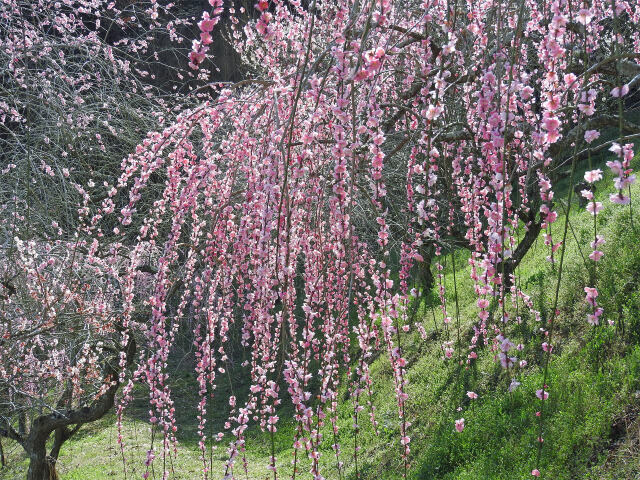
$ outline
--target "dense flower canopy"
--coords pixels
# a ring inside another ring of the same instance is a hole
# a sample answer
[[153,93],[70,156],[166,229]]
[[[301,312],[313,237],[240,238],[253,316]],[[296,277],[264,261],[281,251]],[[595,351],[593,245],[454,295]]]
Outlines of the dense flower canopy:
[[[284,397],[294,404],[298,426],[293,442],[294,460],[303,450],[312,460],[313,478],[322,478],[318,462],[321,425],[330,421],[335,434],[337,393],[344,369],[350,369],[355,425],[371,382],[367,361],[377,349],[387,350],[394,373],[405,463],[411,450],[404,407],[407,396],[401,335],[409,330],[410,272],[428,246],[438,259],[454,245],[464,245],[474,251],[470,260],[478,299],[478,324],[469,347],[451,341],[443,346],[444,357],[472,363],[479,342],[492,342],[504,369],[518,369],[517,349],[502,331],[513,320],[506,303],[519,302],[532,309],[529,297],[515,286],[507,261],[524,247],[517,239],[519,225],[537,232],[556,221],[552,182],[561,166],[589,153],[583,141],[595,141],[602,127],[619,125],[621,137],[634,128],[610,113],[638,82],[639,6],[624,2],[486,2],[396,1],[363,2],[259,2],[259,20],[234,33],[238,50],[254,74],[237,85],[211,85],[215,98],[181,116],[177,124],[150,136],[127,161],[117,188],[130,187],[130,201],[120,214],[126,226],[150,175],[162,168],[167,172],[166,190],[139,232],[138,244],[150,243],[163,249],[158,265],[148,337],[150,356],[136,374],[150,385],[154,419],[166,432],[164,455],[169,455],[174,424],[170,391],[164,371],[175,332],[186,317],[199,319],[195,327],[201,400],[201,447],[206,470],[205,411],[218,379],[226,367],[230,331],[238,330],[252,355],[244,364],[253,381],[247,399],[230,401],[228,473],[244,449],[246,429],[252,418],[271,433],[278,427],[277,407]],[[223,10],[222,2],[211,1],[212,11],[203,13],[201,41],[195,40],[190,65],[195,69],[205,63],[209,34]],[[453,320],[439,275],[442,318],[445,326]],[[185,286],[175,307],[166,302],[170,290],[178,281]],[[631,173],[619,167],[621,200]],[[546,236],[552,262],[561,242]],[[342,463],[339,446],[334,445],[338,472]],[[321,384],[311,392],[310,381],[316,377]],[[597,293],[586,293],[595,309]],[[277,459],[272,457],[270,469],[277,473]],[[278,391],[283,379],[287,392]],[[542,349],[551,354],[550,342]]]
[[[292,443],[294,470],[299,457],[308,456],[312,479],[324,478],[319,459],[321,442],[331,442],[340,476],[345,460],[336,441],[338,392],[345,381],[353,403],[354,437],[364,414],[376,426],[369,364],[376,352],[385,351],[392,367],[400,424],[401,451],[406,473],[410,458],[410,420],[405,414],[407,379],[402,344],[405,333],[421,327],[410,316],[411,301],[422,293],[413,283],[415,271],[434,259],[442,325],[450,336],[442,346],[443,362],[473,363],[480,348],[489,346],[517,389],[517,370],[527,365],[518,355],[523,346],[509,336],[509,325],[520,320],[517,306],[543,322],[539,339],[547,360],[552,353],[554,315],[543,319],[515,278],[517,264],[542,230],[550,262],[562,264],[563,238],[552,238],[550,226],[558,219],[553,188],[560,175],[595,152],[610,149],[616,158],[608,165],[617,177],[612,203],[631,204],[626,192],[635,179],[629,164],[639,129],[623,115],[626,101],[640,85],[640,5],[622,1],[471,1],[417,0],[259,1],[257,19],[240,28],[239,13],[219,0],[210,0],[211,9],[203,13],[189,59],[192,70],[205,68],[212,32],[223,14],[231,15],[231,41],[250,71],[246,79],[236,83],[211,83],[206,87],[211,96],[197,107],[186,109],[166,129],[152,133],[123,161],[120,179],[106,186],[109,195],[86,213],[81,233],[98,241],[111,238],[107,256],[117,265],[122,295],[119,311],[123,346],[134,332],[145,335],[144,351],[131,378],[125,376],[125,348],[121,354],[123,400],[118,410],[121,418],[138,382],[149,386],[150,419],[163,433],[163,445],[150,447],[146,464],[175,454],[177,424],[167,368],[178,330],[187,326],[193,333],[199,389],[199,431],[204,477],[208,477],[208,452],[230,433],[225,471],[232,479],[246,468],[244,454],[247,427],[254,422],[271,435],[278,428],[280,403],[291,402],[297,425]],[[478,314],[470,343],[453,334],[453,325],[459,323],[457,306],[447,304],[442,264],[453,248],[468,248]],[[217,386],[232,361],[235,338],[251,353],[242,365],[252,382],[245,398],[229,397],[229,421],[216,437],[207,436],[206,415]],[[144,299],[151,316],[136,316],[140,270],[152,258],[152,294]],[[586,301],[593,310],[585,321],[597,325],[602,315],[595,287],[586,287]],[[157,175],[165,182],[149,209],[141,200]],[[587,209],[596,216],[602,207],[586,188]],[[592,262],[600,260],[602,238],[594,232]],[[590,186],[602,179],[600,170],[590,170],[584,179]],[[599,143],[597,138],[607,129],[615,131],[615,140]],[[272,452],[269,468],[277,479],[280,462]],[[545,383],[537,393],[542,409],[549,393]],[[461,433],[466,425],[462,417],[451,427]],[[333,429],[333,440],[322,438],[327,424]]]

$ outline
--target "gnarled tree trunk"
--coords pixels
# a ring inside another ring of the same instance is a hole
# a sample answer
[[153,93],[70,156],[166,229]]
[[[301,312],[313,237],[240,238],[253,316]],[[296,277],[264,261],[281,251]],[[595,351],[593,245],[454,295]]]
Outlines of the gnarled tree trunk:
[[51,457],[46,455],[46,449],[45,445],[40,445],[31,452],[29,456],[30,460],[29,465],[29,469],[27,473],[27,480],[58,480],[59,478],[55,466],[56,460]]

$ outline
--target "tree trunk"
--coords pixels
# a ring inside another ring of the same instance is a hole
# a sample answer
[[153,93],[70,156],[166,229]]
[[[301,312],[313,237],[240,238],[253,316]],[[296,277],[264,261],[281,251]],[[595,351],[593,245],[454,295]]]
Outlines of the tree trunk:
[[512,284],[511,274],[513,274],[524,257],[537,239],[541,229],[541,222],[535,220],[535,213],[531,213],[529,219],[522,219],[524,220],[528,220],[528,228],[523,238],[521,239],[511,257],[505,261],[504,266],[501,261],[496,264],[496,271],[499,273],[504,273],[503,280],[505,289],[511,288]]
[[[62,444],[78,431],[82,425],[100,419],[113,407],[115,396],[120,384],[118,380],[118,373],[108,361],[106,360],[104,374],[105,382],[115,379],[107,390],[98,398],[93,401],[90,405],[42,415],[33,419],[29,431],[28,437],[24,438],[5,421],[5,428],[1,431],[5,436],[10,435],[18,441],[29,455],[30,461],[26,480],[59,480],[56,470],[56,462]],[[135,339],[131,338],[126,346],[127,360],[127,367],[132,364],[136,350]],[[54,442],[51,454],[47,456],[46,447],[47,441],[54,432]],[[72,430],[68,429],[69,425],[76,425]]]
[[6,466],[6,462],[4,452],[2,443],[0,437],[0,468],[2,468]]
[[19,414],[18,421],[18,432],[19,434],[24,436],[27,432],[27,426],[26,428],[27,422],[26,412],[22,412]]
[[30,458],[29,469],[27,473],[27,480],[58,480],[59,478],[55,466],[55,460],[46,455],[46,448],[44,443],[40,444],[32,450],[29,456]]

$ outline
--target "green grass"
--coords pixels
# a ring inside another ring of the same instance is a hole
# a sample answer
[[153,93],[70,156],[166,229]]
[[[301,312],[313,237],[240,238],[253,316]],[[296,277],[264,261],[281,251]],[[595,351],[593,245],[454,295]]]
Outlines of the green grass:
[[[591,265],[588,259],[593,232],[593,217],[577,206],[577,197],[571,207],[570,222],[554,337],[554,352],[547,379],[550,395],[545,405],[543,444],[540,465],[544,479],[635,479],[640,471],[640,321],[640,198],[638,185],[634,186],[634,217],[632,226],[628,208],[610,204],[608,197],[612,183],[609,173],[598,185],[597,197],[606,207],[598,217],[598,229],[607,239],[604,258],[598,263],[597,282],[605,323],[611,319],[615,325],[594,327],[587,324],[583,287],[588,285]],[[426,328],[429,340],[425,343],[414,329],[402,339],[408,364],[409,398],[406,415],[411,422],[411,479],[529,479],[538,453],[538,419],[534,413],[541,407],[534,393],[542,384],[540,324],[519,304],[522,323],[511,322],[506,328],[510,340],[526,345],[518,357],[528,362],[527,367],[506,372],[497,364],[490,348],[479,349],[479,359],[469,368],[442,359],[441,342],[458,339],[455,316],[449,332],[443,331],[440,310],[434,312],[423,302],[416,317]],[[402,467],[399,439],[400,428],[390,363],[384,354],[371,363],[374,386],[373,401],[379,428],[376,436],[364,410],[362,416],[357,467],[363,479],[401,479]],[[85,428],[63,447],[58,468],[63,480],[125,478],[113,415]],[[179,432],[179,454],[173,464],[176,479],[200,478],[201,463],[197,446],[194,374],[175,368],[174,386]],[[540,237],[517,269],[518,281],[546,322],[552,309],[558,268],[545,260],[549,253]],[[128,478],[140,478],[151,436],[146,417],[147,407],[144,392],[129,410],[124,431]],[[462,344],[467,345],[477,313],[465,252],[458,251],[455,258]],[[345,479],[355,479],[353,419],[353,401],[343,386],[337,416]],[[248,434],[246,455],[249,467],[247,479],[266,479],[272,439],[253,426]],[[284,409],[273,442],[282,478],[290,477],[291,445],[295,425]],[[218,402],[209,409],[216,432],[227,414],[226,397],[247,388],[247,380],[233,372],[217,391]],[[5,442],[10,467],[0,471],[0,479],[23,478],[27,463],[18,448]],[[339,479],[329,427],[324,429],[321,463],[325,478]],[[450,255],[444,272],[449,311],[454,315],[453,274]],[[222,478],[227,437],[213,455],[215,479]],[[563,206],[556,207],[561,214],[553,227],[554,242],[560,241],[564,223]],[[303,457],[298,464],[301,478],[308,478],[309,460]],[[464,416],[467,428],[460,434],[454,430],[454,420]],[[522,383],[514,392],[507,392],[513,378]],[[471,389],[481,396],[470,402],[465,393]],[[584,174],[584,168],[576,173],[576,183]],[[633,168],[640,168],[637,157]],[[507,309],[515,316],[511,303]]]

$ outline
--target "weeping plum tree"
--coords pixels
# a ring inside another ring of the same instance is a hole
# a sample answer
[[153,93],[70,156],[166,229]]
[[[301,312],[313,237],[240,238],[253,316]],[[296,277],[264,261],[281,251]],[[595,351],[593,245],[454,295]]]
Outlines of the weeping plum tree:
[[[628,165],[639,130],[624,114],[640,80],[638,6],[623,2],[463,2],[369,1],[258,2],[258,21],[234,32],[235,46],[253,75],[236,84],[212,85],[213,99],[186,112],[166,130],[152,134],[126,162],[117,188],[129,191],[130,203],[119,212],[124,236],[150,175],[160,170],[168,174],[164,195],[138,230],[138,240],[160,248],[147,338],[148,358],[133,377],[149,385],[153,424],[165,433],[162,446],[151,445],[146,463],[173,455],[176,426],[166,368],[177,330],[187,317],[195,321],[202,463],[205,478],[211,466],[206,457],[225,432],[212,438],[206,434],[206,413],[219,378],[229,363],[230,331],[237,328],[251,356],[243,365],[252,381],[247,398],[230,398],[226,474],[232,477],[247,469],[244,453],[248,423],[254,421],[271,436],[278,427],[277,406],[285,399],[294,406],[293,478],[303,457],[309,457],[312,478],[323,478],[319,457],[325,424],[332,430],[336,473],[342,478],[345,466],[337,439],[337,391],[349,371],[355,445],[364,407],[375,425],[369,362],[375,351],[386,350],[393,370],[405,475],[409,464],[410,420],[406,416],[406,362],[402,353],[402,335],[413,327],[407,315],[412,271],[430,253],[435,259],[442,318],[446,329],[456,310],[446,304],[442,268],[443,254],[460,245],[472,250],[470,263],[479,314],[469,346],[453,340],[443,345],[444,358],[473,363],[482,344],[490,344],[502,366],[516,377],[519,360],[507,335],[510,324],[520,319],[507,308],[514,301],[540,319],[529,298],[514,282],[515,268],[540,232],[544,231],[550,261],[562,264],[565,238],[552,238],[550,226],[557,220],[552,184],[571,165],[572,178],[576,163],[609,146],[621,158],[611,167],[620,175],[615,203],[631,204],[624,190],[635,180]],[[224,9],[222,1],[211,0],[212,10],[204,12],[189,60],[194,70],[206,65],[211,35]],[[551,350],[554,314],[544,324],[545,372]],[[182,285],[179,306],[169,313],[166,297],[174,285]],[[592,143],[607,126],[618,132],[616,142]],[[272,450],[269,468],[276,479],[282,467]],[[134,381],[125,388],[123,410],[130,397]],[[351,464],[359,477],[357,447]],[[538,393],[543,406],[548,394],[545,385]],[[596,294],[590,289],[586,301],[593,305]],[[455,426],[464,430],[463,418]]]
[[[92,203],[84,233],[99,243],[107,236],[114,239],[109,253],[120,261],[122,353],[130,337],[139,335],[142,352],[132,374],[118,377],[125,384],[118,408],[119,425],[137,382],[149,387],[150,421],[161,435],[148,449],[146,478],[158,457],[167,466],[177,450],[175,410],[167,367],[179,328],[190,324],[196,350],[198,429],[203,478],[211,478],[212,451],[227,438],[224,474],[233,479],[247,473],[246,430],[252,422],[272,438],[279,425],[279,406],[284,400],[293,406],[292,466],[276,457],[272,441],[269,469],[274,478],[303,476],[303,463],[313,479],[322,479],[330,463],[337,478],[344,478],[347,467],[361,477],[358,434],[363,415],[377,426],[369,364],[376,353],[384,350],[392,367],[399,418],[400,455],[406,477],[410,460],[411,419],[406,415],[407,379],[402,336],[422,326],[409,317],[409,303],[421,292],[411,284],[417,270],[435,262],[435,276],[422,275],[437,286],[443,329],[459,321],[457,308],[447,304],[443,268],[445,258],[454,248],[467,247],[478,312],[468,344],[459,336],[442,344],[443,361],[472,364],[483,346],[490,348],[517,388],[521,361],[509,333],[524,309],[543,324],[532,340],[541,344],[545,380],[538,391],[539,448],[530,473],[539,477],[544,430],[544,403],[549,395],[546,372],[551,354],[556,306],[548,317],[534,310],[530,297],[519,286],[516,267],[541,231],[560,286],[567,224],[560,239],[550,234],[557,217],[553,186],[562,175],[573,185],[576,164],[610,148],[618,193],[609,200],[633,208],[628,192],[635,178],[629,164],[640,131],[628,114],[640,83],[640,6],[630,2],[582,1],[489,0],[476,2],[425,0],[258,1],[259,18],[239,28],[238,12],[220,0],[211,0],[199,23],[200,37],[193,42],[189,66],[197,71],[207,67],[213,34],[223,13],[231,16],[231,39],[249,74],[239,83],[209,83],[210,99],[184,111],[165,129],[149,134],[124,161],[109,197]],[[231,334],[237,332],[250,356],[240,365],[252,382],[246,397],[227,397],[229,420],[217,435],[207,428],[207,411],[231,359]],[[338,443],[338,390],[344,381],[353,407],[353,458],[346,458]],[[147,261],[154,251],[152,289],[143,308],[136,305],[139,270]],[[602,325],[595,283],[584,289],[591,312],[585,321]],[[164,178],[163,189],[152,204],[143,201],[155,175]],[[591,258],[595,278],[602,240],[595,231]],[[594,216],[601,208],[588,186],[581,192]],[[590,186],[601,180],[601,172],[591,169],[584,179]],[[332,460],[320,460],[323,442],[331,442]],[[151,310],[145,321],[130,320],[147,306]],[[115,209],[113,196],[128,196],[123,205]],[[463,417],[454,423],[458,433],[466,428]]]

